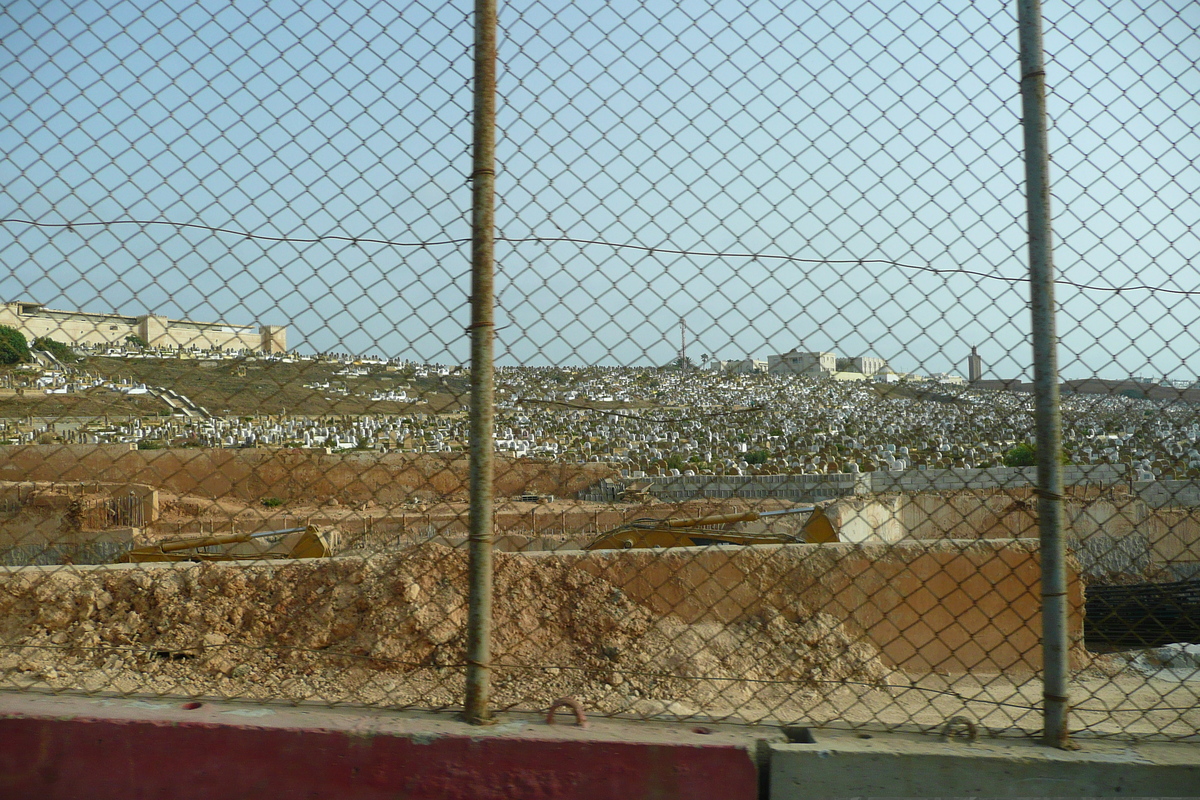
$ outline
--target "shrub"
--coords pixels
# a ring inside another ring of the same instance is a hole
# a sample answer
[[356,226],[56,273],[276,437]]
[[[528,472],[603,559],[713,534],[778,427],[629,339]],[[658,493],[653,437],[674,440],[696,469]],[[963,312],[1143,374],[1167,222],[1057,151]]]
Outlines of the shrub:
[[756,450],[746,453],[745,458],[746,463],[752,465],[760,465],[766,463],[770,457],[770,453],[765,450]]
[[1036,449],[1032,444],[1024,443],[1015,446],[1005,453],[1003,458],[1003,462],[1006,467],[1023,467],[1036,465],[1037,461]]
[[[1011,448],[1003,457],[1003,464],[1007,467],[1037,466],[1037,450],[1035,445],[1024,443]],[[1059,458],[1059,463],[1065,465],[1070,464],[1071,460],[1066,453],[1062,451]]]
[[284,501],[282,499],[274,497],[266,497],[261,500],[261,504],[265,507],[270,508],[276,508],[282,506]]
[[0,325],[0,364],[11,365],[31,361],[31,355],[26,338],[21,332],[10,326]]
[[60,362],[67,363],[78,361],[80,356],[68,345],[46,337],[39,337],[34,339],[31,345],[32,349],[42,351],[48,353]]

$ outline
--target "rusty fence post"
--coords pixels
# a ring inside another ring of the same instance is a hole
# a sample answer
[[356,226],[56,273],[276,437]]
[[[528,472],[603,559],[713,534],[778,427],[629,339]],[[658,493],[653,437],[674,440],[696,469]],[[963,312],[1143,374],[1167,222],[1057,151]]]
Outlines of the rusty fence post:
[[475,0],[475,26],[472,194],[472,259],[470,344],[471,348],[470,443],[469,595],[464,716],[472,724],[486,724],[491,716],[489,705],[492,595],[494,387],[493,362],[494,336],[494,274],[495,106],[497,32],[497,0]]

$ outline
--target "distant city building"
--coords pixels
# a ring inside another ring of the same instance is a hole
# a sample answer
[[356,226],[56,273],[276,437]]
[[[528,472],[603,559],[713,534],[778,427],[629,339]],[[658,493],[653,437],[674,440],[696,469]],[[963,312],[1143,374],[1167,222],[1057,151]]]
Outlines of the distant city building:
[[201,322],[168,319],[159,315],[128,316],[48,309],[39,303],[27,302],[5,302],[0,308],[0,324],[15,328],[29,339],[45,337],[71,345],[102,345],[124,346],[130,337],[136,337],[151,347],[181,349],[251,350],[266,353],[281,353],[287,351],[285,326],[255,326],[233,325],[221,322]]
[[837,359],[835,354],[830,352],[805,352],[794,349],[790,352],[768,356],[768,372],[776,374],[791,374],[812,377],[827,377],[837,371]]
[[734,374],[753,374],[768,372],[768,364],[765,360],[750,358],[732,360],[715,360],[711,362],[714,370]]
[[968,361],[968,381],[973,384],[979,382],[982,378],[982,359],[977,353],[976,347],[973,346]]
[[860,356],[850,359],[852,371],[856,371],[868,376],[872,376],[886,369],[888,365],[886,360],[878,357],[870,356]]
[[859,355],[849,359],[838,359],[838,372],[862,374],[869,378],[888,369],[888,362],[873,355]]

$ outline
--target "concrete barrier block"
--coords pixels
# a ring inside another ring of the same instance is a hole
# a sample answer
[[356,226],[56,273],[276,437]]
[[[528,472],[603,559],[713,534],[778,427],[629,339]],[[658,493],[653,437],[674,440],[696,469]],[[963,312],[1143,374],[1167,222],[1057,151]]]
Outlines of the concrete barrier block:
[[1063,751],[1028,739],[945,740],[939,736],[895,733],[861,736],[850,731],[811,730],[815,744],[770,744],[770,800],[786,800],[815,797],[866,796],[906,797],[951,796],[1020,797],[1137,796],[1194,796],[1200,784],[1200,749],[1193,744],[1133,743],[1105,740],[1083,740],[1079,751]]
[[341,800],[443,800],[630,800],[641,797],[668,800],[752,800],[759,796],[758,742],[762,733],[745,727],[679,725],[594,719],[587,729],[565,724],[547,725],[544,718],[507,715],[493,726],[471,726],[446,714],[396,713],[366,709],[297,708],[226,703],[100,698],[43,697],[0,693],[0,798],[85,799],[93,800],[247,798],[337,798]]

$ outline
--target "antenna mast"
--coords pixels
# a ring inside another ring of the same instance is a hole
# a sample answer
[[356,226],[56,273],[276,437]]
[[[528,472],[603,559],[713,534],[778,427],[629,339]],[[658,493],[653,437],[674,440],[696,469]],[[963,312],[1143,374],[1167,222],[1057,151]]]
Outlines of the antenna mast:
[[680,345],[679,366],[680,370],[684,370],[687,364],[686,359],[685,326],[685,321],[681,316],[680,323]]

